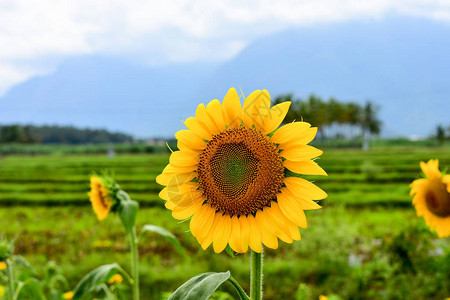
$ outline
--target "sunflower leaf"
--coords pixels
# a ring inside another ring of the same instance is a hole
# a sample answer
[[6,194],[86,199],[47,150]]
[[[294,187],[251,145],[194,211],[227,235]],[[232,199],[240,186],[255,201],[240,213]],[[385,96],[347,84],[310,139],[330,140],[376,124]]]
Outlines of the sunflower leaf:
[[121,201],[119,212],[119,215],[122,222],[127,232],[131,232],[135,224],[135,221],[139,206],[138,202],[137,202],[133,200],[128,200],[130,201]]
[[230,271],[220,273],[215,273],[211,272],[198,275],[190,279],[181,286],[170,296],[168,300],[205,300],[209,299],[216,289],[230,278]]
[[169,241],[183,257],[187,257],[179,241],[176,237],[176,236],[167,230],[161,227],[154,225],[144,225],[142,229],[143,232],[146,231],[152,232],[160,235],[168,239]]
[[95,290],[95,288],[101,284],[106,282],[114,275],[121,272],[122,268],[116,263],[112,263],[114,264],[104,265],[99,267],[95,269],[83,277],[77,285],[74,292],[73,300],[80,299],[86,299],[85,297]]

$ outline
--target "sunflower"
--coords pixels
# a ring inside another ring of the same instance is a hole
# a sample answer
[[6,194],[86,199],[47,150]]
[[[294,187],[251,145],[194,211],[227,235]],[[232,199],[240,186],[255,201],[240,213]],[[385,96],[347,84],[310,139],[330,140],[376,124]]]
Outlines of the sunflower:
[[70,291],[63,294],[63,299],[67,300],[71,300],[73,298],[74,294],[74,292],[72,291]]
[[108,281],[109,284],[118,284],[122,283],[123,279],[121,275],[120,274],[116,274],[112,276]]
[[0,271],[3,270],[5,270],[7,267],[7,265],[5,261],[0,261]]
[[98,220],[102,221],[107,217],[113,205],[113,200],[109,193],[108,188],[101,178],[93,175],[90,179],[91,186],[91,190],[88,194],[94,211],[97,216]]
[[450,175],[441,176],[442,175],[438,168],[438,159],[428,161],[428,163],[422,162],[420,164],[421,169],[427,178],[423,178],[412,181],[410,194],[414,196],[413,201],[418,217],[423,215],[426,223],[431,229],[436,231],[439,237],[442,238],[450,236]]
[[278,239],[288,243],[300,239],[299,227],[306,228],[307,224],[304,210],[321,208],[314,200],[326,199],[327,194],[312,183],[297,176],[296,174],[327,175],[312,159],[321,155],[322,151],[307,145],[315,136],[317,129],[304,122],[294,122],[278,128],[288,111],[291,102],[285,102],[272,107],[269,93],[265,90],[254,91],[246,98],[242,107],[236,89],[230,88],[222,103],[216,99],[206,105],[200,104],[196,111],[196,117],[190,117],[184,123],[188,129],[175,133],[179,150],[172,153],[168,165],[156,179],[159,184],[166,186],[160,193],[160,197],[166,201],[165,206],[172,211],[173,217],[180,220],[190,218],[190,230],[204,250],[212,244],[216,253],[222,252],[228,244],[235,252],[244,253],[250,248],[256,252],[262,252],[262,244],[273,249],[278,248]]

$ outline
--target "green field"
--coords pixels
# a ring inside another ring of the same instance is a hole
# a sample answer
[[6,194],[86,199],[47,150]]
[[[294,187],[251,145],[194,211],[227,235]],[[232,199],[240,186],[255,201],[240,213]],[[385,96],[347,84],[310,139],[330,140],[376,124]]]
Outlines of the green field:
[[[450,296],[450,252],[448,240],[439,240],[425,229],[423,220],[416,217],[409,194],[409,183],[421,176],[419,161],[438,157],[442,168],[450,166],[450,147],[392,147],[373,149],[367,152],[356,150],[326,150],[318,163],[329,173],[328,177],[307,177],[330,194],[322,203],[323,210],[307,212],[309,228],[302,230],[302,241],[289,245],[281,243],[279,250],[266,250],[265,267],[265,299],[295,299],[300,283],[306,283],[314,300],[321,294],[336,294],[345,299],[402,299],[406,294],[412,299],[443,299]],[[188,259],[184,259],[162,238],[152,235],[145,236],[140,246],[143,299],[159,299],[164,291],[172,291],[189,278],[201,272],[231,270],[234,277],[248,290],[248,254],[231,258],[225,253],[217,255],[210,249],[204,253],[188,231],[188,222],[180,223],[173,219],[157,195],[161,188],[155,182],[156,177],[168,161],[168,153],[156,154],[121,154],[109,159],[106,155],[67,155],[7,156],[0,158],[0,226],[9,238],[17,236],[16,253],[25,256],[34,266],[38,275],[42,275],[44,264],[50,260],[56,261],[73,286],[85,273],[99,265],[116,261],[129,270],[128,251],[120,220],[112,216],[102,223],[98,222],[90,208],[87,193],[89,189],[89,176],[92,172],[111,171],[118,182],[142,207],[138,216],[138,224],[156,224],[171,230],[179,237],[188,254]],[[224,286],[221,290],[233,293],[230,286]]]

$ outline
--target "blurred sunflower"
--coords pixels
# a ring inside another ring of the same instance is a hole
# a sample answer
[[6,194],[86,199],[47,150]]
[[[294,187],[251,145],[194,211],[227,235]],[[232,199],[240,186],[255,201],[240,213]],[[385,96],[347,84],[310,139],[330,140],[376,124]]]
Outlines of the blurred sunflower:
[[0,270],[4,270],[8,267],[7,266],[5,261],[0,261]]
[[426,163],[421,161],[420,166],[426,177],[412,181],[410,194],[414,196],[413,201],[418,217],[423,215],[426,223],[432,230],[435,230],[440,238],[446,237],[450,236],[450,175],[441,176],[442,175],[438,168],[438,160],[431,160]]
[[108,281],[109,284],[118,284],[122,283],[123,279],[121,275],[120,274],[116,274],[112,276]]
[[307,224],[304,210],[321,208],[314,200],[326,199],[327,194],[312,183],[295,174],[326,175],[325,171],[316,164],[312,159],[321,155],[322,151],[307,145],[315,136],[318,129],[305,122],[294,122],[278,128],[288,111],[291,102],[285,102],[271,107],[270,95],[266,90],[253,92],[246,98],[242,107],[236,89],[230,88],[222,103],[217,99],[210,102],[207,106],[200,104],[196,111],[196,117],[190,117],[185,122],[187,129],[176,133],[179,151],[173,152],[170,157],[170,163],[156,179],[159,184],[166,186],[160,193],[160,197],[168,202],[164,205],[172,211],[173,217],[180,220],[190,218],[190,230],[204,250],[212,244],[215,252],[220,253],[228,244],[235,252],[244,253],[250,248],[256,252],[262,252],[262,244],[274,249],[278,247],[278,239],[288,243],[301,239],[298,227],[306,228]]
[[91,186],[91,190],[88,194],[94,211],[97,216],[98,220],[102,221],[107,217],[113,205],[113,200],[109,193],[108,188],[101,178],[93,175],[90,179]]

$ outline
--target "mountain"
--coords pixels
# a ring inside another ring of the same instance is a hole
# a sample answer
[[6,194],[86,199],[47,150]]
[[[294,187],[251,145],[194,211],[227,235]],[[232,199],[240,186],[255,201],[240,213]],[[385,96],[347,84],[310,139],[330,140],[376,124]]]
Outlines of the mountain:
[[80,127],[101,128],[133,134],[139,137],[158,136],[169,136],[182,127],[181,118],[186,118],[194,112],[199,100],[192,97],[197,94],[200,82],[204,82],[215,69],[215,65],[197,64],[183,64],[160,67],[146,67],[116,58],[96,56],[83,56],[70,59],[63,64],[52,74],[34,78],[12,88],[0,101],[0,123],[18,123],[73,125]]
[[256,40],[231,60],[218,64],[205,63],[177,64],[158,67],[144,67],[116,58],[96,56],[88,56],[73,58],[64,63],[52,74],[32,79],[14,87],[0,100],[0,123],[17,122],[39,124],[72,124],[78,126],[100,127],[134,134],[138,136],[172,136],[176,130],[184,128],[180,120],[194,114],[196,104],[217,98],[222,99],[230,86],[241,87],[245,95],[255,89],[267,88],[273,96],[290,91],[301,98],[313,93],[325,98],[333,96],[342,101],[356,101],[361,103],[369,99],[380,106],[380,117],[384,123],[383,135],[427,135],[433,132],[437,124],[449,125],[450,95],[450,25],[417,18],[388,18],[384,19],[318,25],[288,30]]

